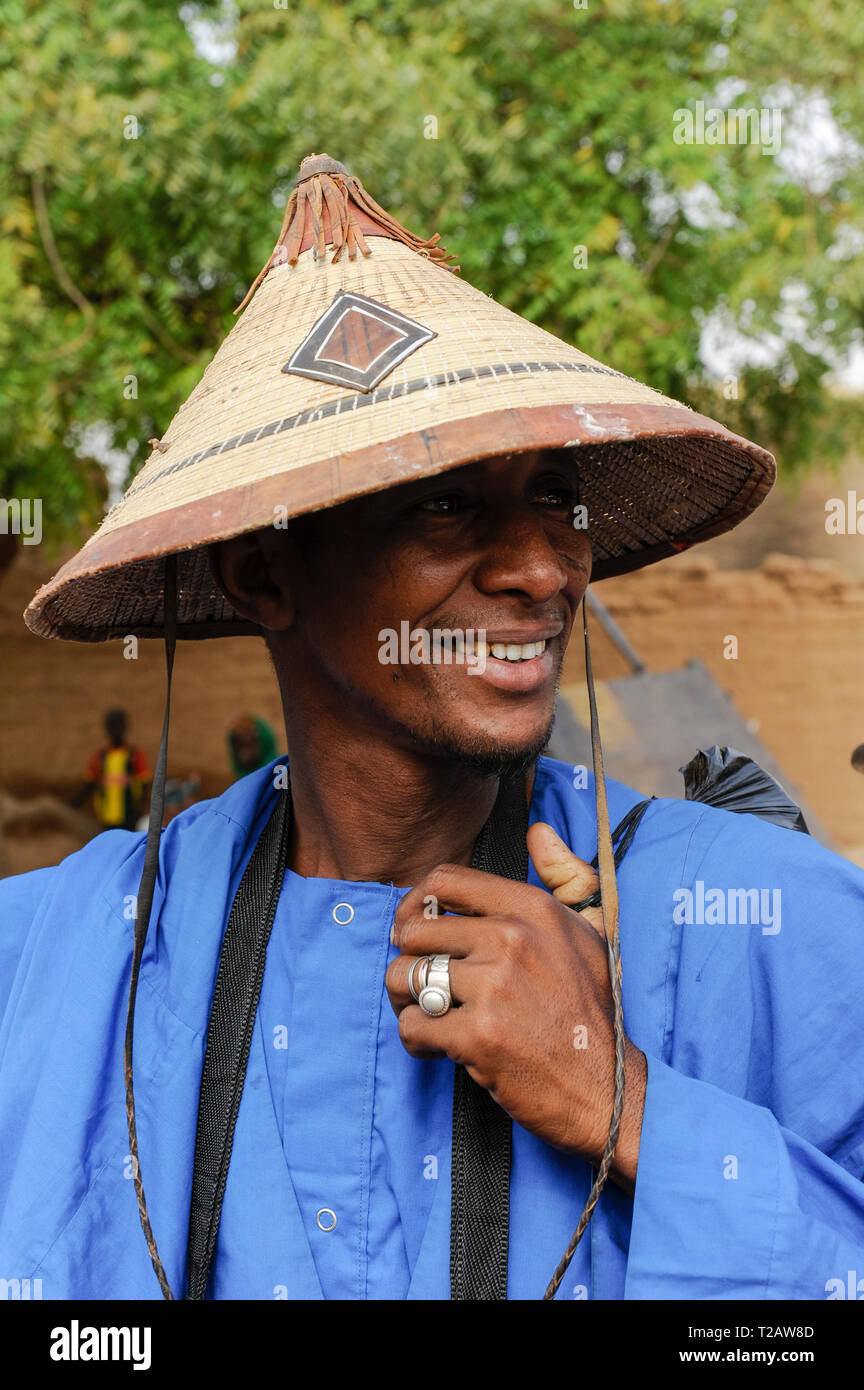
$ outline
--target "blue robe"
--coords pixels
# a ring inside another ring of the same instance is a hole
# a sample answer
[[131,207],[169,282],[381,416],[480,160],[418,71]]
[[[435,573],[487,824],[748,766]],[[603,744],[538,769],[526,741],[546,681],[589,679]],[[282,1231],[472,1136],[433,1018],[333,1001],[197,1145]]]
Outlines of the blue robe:
[[[690,802],[660,799],[650,806],[619,872],[626,1028],[648,1059],[647,1093],[635,1198],[609,1185],[558,1294],[559,1299],[804,1299],[864,1295],[864,874],[801,834]],[[393,915],[402,891],[389,885],[302,878],[288,871],[274,924],[223,1209],[211,1291],[215,1299],[448,1299],[452,1062],[408,1057],[383,987]],[[0,1278],[40,1280],[43,1299],[161,1297],[139,1225],[125,1122],[122,1058],[134,907],[144,854],[143,835],[111,830],[55,867],[0,882]],[[162,835],[159,874],[136,1006],[135,1077],[141,1168],[153,1229],[174,1293],[182,1292],[200,1075],[221,940],[239,879],[274,803],[272,765],[175,818]],[[514,1125],[508,1296],[539,1300],[578,1220],[592,1174],[586,1161],[558,1152]],[[540,758],[530,817],[550,822],[583,860],[596,852],[593,787],[574,788],[571,767]],[[612,824],[642,797],[609,782]]]

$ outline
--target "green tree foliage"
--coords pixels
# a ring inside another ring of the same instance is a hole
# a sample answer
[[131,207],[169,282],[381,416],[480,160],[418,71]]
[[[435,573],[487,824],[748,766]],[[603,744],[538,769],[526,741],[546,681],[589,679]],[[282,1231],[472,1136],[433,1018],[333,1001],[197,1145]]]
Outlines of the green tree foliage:
[[[0,495],[40,495],[55,536],[88,527],[105,503],[98,437],[140,466],[232,323],[231,312],[271,249],[298,163],[311,150],[341,157],[382,204],[418,233],[439,232],[471,281],[582,349],[774,446],[788,471],[836,457],[848,446],[859,407],[828,396],[825,375],[861,333],[864,318],[862,133],[864,11],[844,0],[753,0],[738,11],[720,0],[532,0],[306,2],[209,0],[181,7],[163,0],[4,0],[0,69],[0,287],[8,309],[0,321]],[[701,101],[716,107],[782,107],[782,151],[773,155],[754,143],[676,143],[676,113]],[[724,396],[699,360],[704,324],[732,340],[772,346],[761,362],[733,366],[739,384]]]

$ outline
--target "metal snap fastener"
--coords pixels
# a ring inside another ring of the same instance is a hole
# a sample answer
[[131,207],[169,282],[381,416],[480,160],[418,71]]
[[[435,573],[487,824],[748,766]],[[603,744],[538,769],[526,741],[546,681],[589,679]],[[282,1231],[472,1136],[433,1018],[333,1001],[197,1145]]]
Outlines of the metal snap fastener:
[[[326,1208],[321,1208],[316,1215],[316,1222],[318,1226],[322,1231],[327,1232],[332,1231],[335,1227],[337,1223],[337,1218],[332,1209]],[[324,1224],[321,1218],[332,1218],[331,1224]]]
[[[347,903],[340,903],[335,905],[332,911],[332,918],[337,925],[347,925],[352,922],[355,914],[352,906]],[[348,916],[342,916],[338,915],[343,908],[347,912]]]

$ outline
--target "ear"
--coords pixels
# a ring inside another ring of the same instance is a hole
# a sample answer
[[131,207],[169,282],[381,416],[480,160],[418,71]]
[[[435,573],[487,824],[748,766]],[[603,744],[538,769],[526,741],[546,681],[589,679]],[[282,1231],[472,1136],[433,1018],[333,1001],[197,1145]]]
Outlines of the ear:
[[293,625],[295,615],[296,599],[293,578],[294,544],[285,531],[277,533],[269,527],[263,530],[250,532],[213,544],[209,548],[210,565],[217,586],[238,613],[266,629],[283,630]]

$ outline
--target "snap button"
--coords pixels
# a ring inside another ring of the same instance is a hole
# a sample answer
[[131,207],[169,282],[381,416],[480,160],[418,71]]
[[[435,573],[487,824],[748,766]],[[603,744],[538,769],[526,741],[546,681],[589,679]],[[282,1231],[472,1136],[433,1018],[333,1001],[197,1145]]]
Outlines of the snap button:
[[[350,924],[353,920],[355,914],[352,905],[345,903],[340,903],[335,905],[332,911],[332,917],[335,923],[340,926]],[[347,915],[338,915],[344,911]]]
[[[330,1208],[321,1208],[316,1215],[316,1222],[318,1226],[322,1231],[327,1232],[332,1231],[338,1222],[335,1213]],[[326,1222],[327,1218],[332,1218],[328,1225]]]

